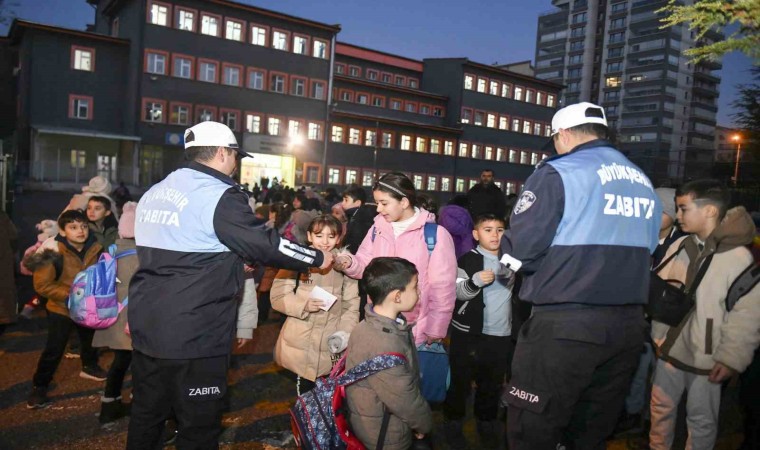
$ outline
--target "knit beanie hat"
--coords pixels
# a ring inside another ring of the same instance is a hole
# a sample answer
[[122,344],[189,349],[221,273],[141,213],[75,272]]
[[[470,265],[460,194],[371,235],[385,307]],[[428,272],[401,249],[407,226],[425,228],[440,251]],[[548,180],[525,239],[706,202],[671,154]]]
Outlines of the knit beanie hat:
[[122,212],[118,227],[119,235],[122,239],[134,239],[135,235],[135,223],[137,202],[128,202],[123,205]]
[[82,191],[91,193],[95,195],[109,196],[112,189],[110,182],[105,178],[101,176],[94,176],[89,182],[87,186],[82,187]]
[[671,188],[661,188],[663,187],[655,189],[655,192],[658,196],[663,208],[663,213],[667,214],[671,219],[675,221],[676,219],[675,193],[675,189]]

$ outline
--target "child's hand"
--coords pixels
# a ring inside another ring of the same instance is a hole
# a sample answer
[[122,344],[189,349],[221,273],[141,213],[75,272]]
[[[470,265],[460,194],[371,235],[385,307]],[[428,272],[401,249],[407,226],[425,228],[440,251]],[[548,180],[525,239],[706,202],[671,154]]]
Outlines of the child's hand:
[[339,271],[343,271],[349,267],[352,263],[352,259],[350,255],[343,253],[336,256],[333,268]]
[[320,299],[310,298],[307,301],[305,309],[309,312],[315,312],[320,311],[324,304],[323,300]]
[[420,440],[425,438],[425,435],[421,433],[416,433],[415,431],[415,439],[416,439]]
[[480,287],[489,285],[495,281],[495,275],[492,269],[488,269],[476,273],[473,278],[474,283]]

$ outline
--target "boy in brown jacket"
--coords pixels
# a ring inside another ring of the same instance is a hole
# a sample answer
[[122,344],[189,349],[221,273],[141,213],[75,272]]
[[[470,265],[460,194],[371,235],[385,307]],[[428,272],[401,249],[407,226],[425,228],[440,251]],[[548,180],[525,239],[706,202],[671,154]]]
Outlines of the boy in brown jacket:
[[383,353],[398,353],[405,356],[407,363],[377,373],[348,387],[346,392],[349,422],[354,433],[369,450],[375,449],[378,442],[384,414],[389,412],[390,416],[384,442],[384,450],[405,450],[411,447],[413,434],[416,439],[421,439],[432,430],[432,417],[429,405],[421,395],[418,360],[411,327],[401,313],[411,311],[419,299],[417,270],[413,264],[403,258],[391,257],[374,258],[364,271],[362,283],[371,301],[366,307],[366,319],[355,327],[349,340],[346,363],[347,370],[366,360]]
[[58,220],[60,235],[56,237],[57,251],[49,249],[32,255],[24,261],[24,265],[34,271],[33,280],[35,291],[48,299],[46,306],[48,314],[48,336],[45,348],[41,355],[33,379],[33,388],[28,399],[27,407],[33,409],[45,407],[50,403],[47,395],[47,389],[63,355],[71,329],[75,327],[80,337],[82,369],[80,377],[97,381],[105,381],[106,372],[98,366],[96,351],[91,347],[94,330],[77,325],[69,318],[69,312],[66,305],[71,284],[77,273],[96,263],[102,251],[102,247],[89,232],[87,216],[81,210],[70,210],[62,213]]

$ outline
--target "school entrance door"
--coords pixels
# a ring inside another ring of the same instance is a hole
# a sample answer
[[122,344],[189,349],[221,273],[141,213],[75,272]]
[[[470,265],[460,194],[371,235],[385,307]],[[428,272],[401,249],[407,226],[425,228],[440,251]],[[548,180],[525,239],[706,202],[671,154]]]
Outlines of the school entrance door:
[[281,183],[284,181],[287,186],[293,187],[295,183],[295,174],[296,162],[295,157],[286,155],[276,155],[260,153],[249,153],[253,158],[242,158],[240,184],[248,183],[249,187],[253,188],[254,184],[258,183],[260,185],[262,178],[268,178],[271,185],[275,178]]

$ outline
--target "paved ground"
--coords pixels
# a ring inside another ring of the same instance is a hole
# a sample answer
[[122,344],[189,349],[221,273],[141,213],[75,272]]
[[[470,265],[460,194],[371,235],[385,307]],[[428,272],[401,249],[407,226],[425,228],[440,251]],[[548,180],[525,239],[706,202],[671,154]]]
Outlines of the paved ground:
[[[31,387],[31,377],[46,337],[44,313],[40,311],[30,320],[24,320],[9,328],[0,339],[0,449],[121,449],[125,447],[128,418],[105,427],[100,427],[97,417],[103,384],[78,378],[80,360],[63,360],[55,377],[50,394],[53,404],[48,409],[31,411],[26,408],[26,397]],[[221,439],[223,449],[251,449],[294,448],[288,439],[289,421],[287,413],[295,398],[294,383],[272,361],[271,353],[279,330],[279,321],[273,316],[273,320],[256,330],[253,342],[235,354],[229,376],[229,411],[224,417],[224,432]],[[18,197],[14,216],[22,234],[22,249],[34,240],[33,224],[44,218],[53,216],[67,203],[70,193],[28,193]],[[719,449],[734,449],[742,439],[739,433],[741,421],[736,409],[736,388],[729,387],[725,394]],[[646,440],[639,435],[630,435],[609,441],[607,449],[646,449]],[[436,411],[435,449],[448,449],[443,437],[441,413]],[[473,420],[466,423],[466,433],[475,449],[482,448],[477,441]],[[101,366],[108,367],[113,356],[108,351],[101,356]],[[128,398],[131,385],[128,377],[123,395]],[[21,284],[28,286],[28,280],[21,280]]]

